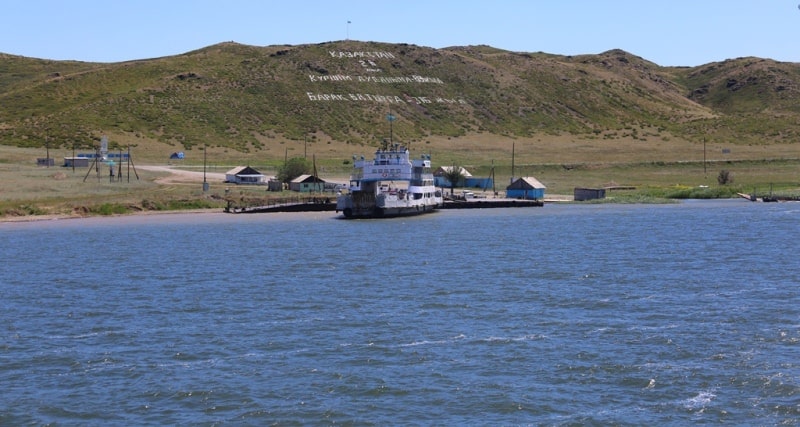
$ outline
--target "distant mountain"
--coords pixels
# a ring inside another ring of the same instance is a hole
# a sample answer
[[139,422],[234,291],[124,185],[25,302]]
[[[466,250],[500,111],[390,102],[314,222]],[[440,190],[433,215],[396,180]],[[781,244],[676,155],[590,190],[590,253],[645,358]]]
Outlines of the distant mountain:
[[342,41],[310,45],[256,47],[227,42],[176,56],[108,64],[34,59],[0,54],[0,145],[49,146],[90,145],[104,134],[138,140],[153,140],[187,148],[205,143],[245,152],[262,149],[283,140],[303,140],[309,133],[342,142],[373,145],[386,136],[387,114],[393,114],[392,130],[411,140],[485,133],[524,138],[542,134],[570,134],[613,139],[623,129],[660,128],[679,138],[698,139],[701,135],[741,143],[783,143],[797,141],[800,130],[800,65],[756,58],[741,58],[694,67],[663,67],[626,52],[614,50],[595,55],[563,56],[550,54],[510,52],[482,45],[436,49],[405,44]]

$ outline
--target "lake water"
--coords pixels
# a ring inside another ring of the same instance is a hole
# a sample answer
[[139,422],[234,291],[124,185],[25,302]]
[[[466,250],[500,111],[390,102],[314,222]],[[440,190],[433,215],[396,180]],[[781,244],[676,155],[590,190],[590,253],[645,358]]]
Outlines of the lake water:
[[117,425],[167,424],[332,425],[577,425],[581,424],[678,425],[697,424],[798,425],[800,417],[800,268],[797,233],[800,216],[799,203],[760,204],[731,200],[658,205],[547,205],[542,208],[450,210],[415,218],[343,221],[331,213],[231,215],[227,214],[163,215],[0,224],[0,386],[0,424]]

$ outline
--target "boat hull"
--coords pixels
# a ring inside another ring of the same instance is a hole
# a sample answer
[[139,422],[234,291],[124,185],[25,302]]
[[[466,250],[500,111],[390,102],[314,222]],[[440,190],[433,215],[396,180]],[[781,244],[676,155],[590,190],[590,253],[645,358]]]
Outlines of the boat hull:
[[418,215],[435,212],[441,205],[434,200],[415,204],[407,204],[394,206],[388,205],[383,206],[371,205],[358,205],[353,203],[353,199],[348,196],[340,196],[337,202],[336,212],[342,212],[345,218],[389,218],[394,217]]
[[348,219],[369,218],[387,218],[418,215],[436,212],[438,210],[438,206],[416,206],[414,207],[390,208],[382,208],[376,207],[369,209],[354,210],[351,208],[346,208],[342,210],[343,217]]

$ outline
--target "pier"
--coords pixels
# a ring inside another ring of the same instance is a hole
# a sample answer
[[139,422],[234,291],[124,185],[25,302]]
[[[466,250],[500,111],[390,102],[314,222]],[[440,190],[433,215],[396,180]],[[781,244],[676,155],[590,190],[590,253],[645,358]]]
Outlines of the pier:
[[465,201],[461,200],[447,200],[439,209],[472,209],[495,208],[537,207],[541,207],[545,203],[541,200],[504,199],[470,199]]
[[329,197],[311,197],[301,198],[290,198],[270,199],[266,205],[250,206],[236,206],[229,199],[228,204],[224,209],[224,212],[237,214],[244,213],[266,213],[289,212],[310,212],[335,211],[336,206],[336,202]]
[[[237,214],[248,213],[306,212],[336,211],[336,201],[326,197],[310,197],[304,198],[276,199],[266,205],[256,206],[235,206],[229,200],[228,205],[224,208],[224,212]],[[500,208],[539,207],[544,205],[543,200],[499,199],[472,199],[465,201],[446,200],[438,209],[477,209]]]

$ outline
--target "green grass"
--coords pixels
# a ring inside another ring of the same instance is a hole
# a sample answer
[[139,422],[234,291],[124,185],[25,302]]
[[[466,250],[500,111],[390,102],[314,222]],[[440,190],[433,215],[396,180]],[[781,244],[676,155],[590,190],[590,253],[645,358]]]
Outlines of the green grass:
[[738,193],[742,192],[740,188],[731,186],[687,187],[689,186],[673,186],[669,187],[650,187],[639,190],[640,195],[648,197],[664,199],[716,199],[737,197]]
[[130,212],[130,209],[126,206],[120,204],[112,203],[103,203],[98,206],[94,206],[89,208],[89,212],[92,214],[104,216],[125,214]]
[[87,215],[95,215],[104,216],[130,214],[145,211],[157,211],[161,212],[174,211],[211,209],[223,209],[224,203],[219,200],[212,200],[202,197],[191,199],[175,199],[159,200],[145,199],[138,203],[133,204],[127,203],[102,203],[98,205],[89,206],[87,209]]

